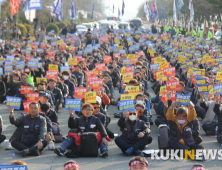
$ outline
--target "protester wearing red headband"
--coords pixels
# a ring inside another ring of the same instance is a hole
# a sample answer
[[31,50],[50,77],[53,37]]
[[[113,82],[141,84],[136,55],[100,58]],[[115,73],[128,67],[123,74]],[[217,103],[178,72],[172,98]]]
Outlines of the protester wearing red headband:
[[193,166],[191,170],[206,170],[206,168],[201,164],[197,164]]
[[144,157],[136,156],[137,157],[133,157],[129,162],[129,164],[130,170],[148,170],[148,162]]
[[76,161],[73,161],[71,160],[67,162],[64,164],[64,170],[80,170],[79,165]]

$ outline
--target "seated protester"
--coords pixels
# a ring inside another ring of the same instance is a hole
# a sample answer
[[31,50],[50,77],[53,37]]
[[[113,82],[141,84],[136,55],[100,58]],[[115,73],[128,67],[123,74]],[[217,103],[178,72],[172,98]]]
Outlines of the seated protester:
[[1,145],[2,141],[3,143],[6,138],[6,136],[4,135],[2,135],[3,127],[3,120],[1,115],[0,117],[0,143]]
[[100,112],[100,108],[101,108],[100,104],[97,100],[96,103],[91,103],[93,107],[94,108],[93,113],[92,115],[98,118],[99,118],[99,119],[104,127],[106,127],[106,116]]
[[62,93],[60,89],[56,87],[56,81],[53,79],[49,79],[48,82],[48,86],[47,90],[51,91],[55,99],[54,106],[55,104],[55,109],[56,113],[59,109],[62,109],[62,105],[64,101]]
[[64,170],[80,170],[80,166],[79,165],[76,161],[70,160],[68,161],[64,164]]
[[144,111],[144,115],[148,117],[150,124],[151,125],[153,125],[151,110],[151,107],[150,102],[148,98],[148,96],[146,99],[146,95],[141,94],[137,94],[135,98],[135,103],[139,103],[144,105],[145,107]]
[[148,117],[146,116],[147,114],[145,112],[145,106],[144,105],[140,103],[136,103],[135,107],[137,112],[137,118],[144,121],[149,128],[150,128],[150,123]]
[[110,100],[108,96],[105,92],[104,88],[100,89],[92,89],[93,92],[96,92],[96,96],[100,97],[101,99],[101,105],[103,110],[106,111],[107,110],[107,106],[110,104]]
[[73,82],[71,81],[70,80],[70,73],[67,71],[63,71],[62,73],[62,77],[63,77],[65,81],[63,82],[68,86],[69,90],[68,98],[74,98],[74,94],[75,86]]
[[218,109],[216,109],[216,104],[220,105],[220,95],[216,95],[214,98],[214,100],[206,101],[205,102],[205,97],[204,93],[200,93],[200,106],[205,109],[206,113],[205,117],[202,121],[202,127],[206,134],[209,135],[215,135],[215,131],[217,126],[218,126],[218,115],[219,113],[215,111],[218,111]]
[[[5,80],[6,88],[7,92],[6,90],[6,96],[15,96],[17,91],[17,89],[14,85],[10,84],[10,76],[9,75],[5,78],[8,80]],[[13,80],[16,81],[20,81],[21,79],[20,80],[20,75],[16,73],[13,75]],[[3,77],[4,79],[4,76]]]
[[147,162],[146,158],[138,156],[134,157],[131,159],[130,160],[128,164],[129,164],[130,170],[148,170],[148,160]]
[[114,89],[116,86],[117,88],[120,83],[121,79],[120,80],[120,75],[115,71],[114,70],[113,66],[109,66],[108,68],[110,72],[110,76],[112,79]]
[[115,100],[114,95],[114,89],[111,77],[109,75],[105,75],[104,74],[103,79],[104,84],[108,86],[110,93],[110,97],[109,95],[111,102],[112,105]]
[[20,140],[13,140],[11,141],[11,145],[16,149],[20,151],[21,155],[25,157],[25,156],[32,155],[39,156],[41,151],[47,146],[47,140],[46,142],[45,137],[47,130],[46,123],[46,119],[43,117],[39,115],[40,107],[40,105],[36,102],[32,102],[29,106],[29,114],[26,114],[21,116],[17,118],[14,117],[14,109],[13,107],[9,107],[10,114],[9,119],[11,124],[13,124],[17,127],[20,126],[22,131],[21,130],[22,135]]
[[[21,85],[25,86],[29,86],[32,87],[32,85],[28,83],[28,75],[24,73],[21,74],[21,81],[14,81],[13,76],[15,73],[16,72],[12,72],[12,75],[10,77],[10,84],[16,87],[17,88],[16,97],[19,97],[23,99],[21,100],[27,100],[26,96],[23,94],[21,94]],[[20,110],[23,110],[24,109],[23,104],[23,102],[21,102]]]
[[115,138],[115,142],[116,144],[122,151],[124,153],[128,156],[133,155],[139,155],[141,154],[141,150],[143,150],[148,143],[149,145],[152,141],[152,137],[149,136],[151,130],[149,128],[144,121],[137,119],[137,113],[136,111],[132,111],[128,112],[129,111],[124,111],[122,116],[119,120],[118,122],[118,126],[122,129],[122,135],[120,136]]
[[2,102],[5,101],[6,97],[6,88],[5,84],[1,79],[0,82],[0,103],[4,103]]
[[[166,117],[168,121],[168,125],[170,130],[169,133],[169,145],[171,149],[203,149],[203,146],[199,145],[196,145],[194,139],[192,135],[192,125],[196,119],[196,112],[193,104],[191,101],[190,103],[188,107],[189,108],[183,107],[179,107],[178,109],[175,109],[176,103],[177,102],[172,102],[171,106],[168,109],[166,115]],[[174,113],[175,111],[176,110],[176,116]]]
[[58,121],[58,116],[56,112],[52,109],[50,107],[50,103],[48,102],[40,105],[42,106],[40,108],[43,113],[46,114],[46,115],[51,121],[52,122],[59,124]]
[[[82,105],[81,111],[83,115],[78,118],[75,118],[74,120],[74,111],[73,109],[69,110],[70,116],[68,122],[68,127],[71,129],[77,129],[77,133],[92,132],[100,132],[101,136],[102,136],[102,140],[99,144],[100,148],[100,155],[101,157],[105,157],[108,156],[108,150],[107,145],[108,147],[108,142],[106,138],[107,136],[107,134],[105,128],[97,117],[92,115],[94,110],[93,106],[91,104],[87,103],[86,103]],[[75,142],[74,138],[70,137],[68,137],[61,145],[60,147],[55,149],[54,152],[59,156],[63,156],[67,148],[68,147],[73,144],[75,144]]]
[[72,72],[73,76],[74,74],[77,79],[77,86],[79,87],[83,87],[84,75],[82,72],[82,67],[80,65],[76,65],[75,67],[75,71]]
[[38,93],[44,93],[44,92],[48,94],[49,94],[49,103],[50,103],[52,108],[54,108],[54,104],[55,100],[54,96],[51,91],[47,90],[47,83],[44,81],[40,82],[42,83],[37,84],[37,89],[33,92]]
[[52,131],[52,122],[50,118],[49,118],[47,113],[50,113],[50,103],[45,103],[47,104],[43,104],[40,106],[40,110],[41,112],[39,114],[44,117],[45,117],[47,124],[47,128],[46,139],[48,143],[48,147],[50,150],[54,150],[55,148],[54,144],[53,140],[54,142],[54,137]]
[[64,99],[68,97],[69,92],[69,88],[68,87],[64,82],[64,78],[61,76],[60,75],[57,79],[57,87],[62,91],[63,97]]
[[[47,103],[48,101],[49,103],[50,95],[48,93],[42,92],[40,93],[39,94],[39,102],[40,106],[43,104]],[[51,110],[52,109],[55,109],[53,108],[54,106],[54,105],[50,105]]]

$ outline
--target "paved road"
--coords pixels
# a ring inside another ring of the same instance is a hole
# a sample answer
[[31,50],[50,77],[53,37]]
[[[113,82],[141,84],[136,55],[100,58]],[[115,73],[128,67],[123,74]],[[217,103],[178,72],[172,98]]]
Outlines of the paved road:
[[[19,155],[16,150],[12,150],[8,151],[5,150],[6,142],[0,145],[0,164],[5,164],[9,163],[14,160],[22,160],[26,162],[31,170],[57,170],[62,169],[63,163],[70,159],[63,157],[59,157],[52,151],[45,149],[40,157],[30,157],[24,158]],[[99,170],[106,169],[110,170],[116,169],[121,170],[128,169],[128,160],[132,157],[127,157],[122,154],[113,141],[109,143],[109,156],[106,158],[99,158],[101,157],[93,158],[77,158],[76,160],[80,165],[81,169],[86,170]],[[166,170],[178,169],[183,170],[187,170],[191,168],[194,163],[199,163],[201,162],[189,161],[175,161],[167,160],[169,161],[157,160],[152,160],[148,157],[149,165],[150,169],[157,170],[163,169]],[[13,125],[10,125],[8,118],[9,113],[8,112],[5,105],[0,105],[1,115],[3,116],[4,122],[7,128],[4,132],[7,136],[7,140],[15,129]],[[216,138],[207,137],[201,129],[201,134],[203,138],[203,145],[208,149],[220,149],[220,145],[216,142]],[[66,110],[61,110],[59,113],[59,120],[60,126],[64,135],[68,132],[67,122],[69,115]],[[113,117],[113,113],[117,112],[116,106],[110,106],[108,112],[112,119],[111,123],[109,126],[111,130],[115,133],[120,134],[117,124],[118,119]],[[158,149],[157,140],[157,127],[153,124],[151,136],[153,137],[153,142],[150,144],[148,149]],[[221,163],[222,162],[210,160],[202,163],[210,170],[220,169]],[[16,117],[20,115],[21,112],[15,112]],[[119,95],[117,89],[116,92],[116,99]],[[15,156],[10,156],[8,155],[15,152]],[[156,115],[153,115],[153,120],[155,119]],[[60,146],[57,143],[56,146]]]

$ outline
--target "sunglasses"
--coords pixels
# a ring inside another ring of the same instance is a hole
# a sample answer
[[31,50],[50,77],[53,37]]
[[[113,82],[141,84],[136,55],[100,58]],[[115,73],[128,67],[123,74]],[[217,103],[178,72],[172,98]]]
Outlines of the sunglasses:
[[100,109],[100,107],[94,107],[94,109]]
[[135,111],[134,113],[129,113],[129,115],[136,115]]

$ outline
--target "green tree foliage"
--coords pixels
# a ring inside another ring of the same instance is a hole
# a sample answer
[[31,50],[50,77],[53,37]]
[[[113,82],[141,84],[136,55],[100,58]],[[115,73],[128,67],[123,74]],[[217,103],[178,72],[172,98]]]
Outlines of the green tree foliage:
[[21,31],[21,35],[19,36],[25,36],[25,35],[27,31],[26,27],[24,27],[26,26],[20,23],[17,24],[17,25],[20,31]]
[[30,32],[30,35],[33,35],[34,32],[32,26],[29,24],[24,24],[24,25],[28,31],[29,28]]
[[48,26],[46,28],[47,33],[48,32],[52,30],[54,30],[57,35],[59,32],[59,28],[56,24],[52,23],[48,24]]

